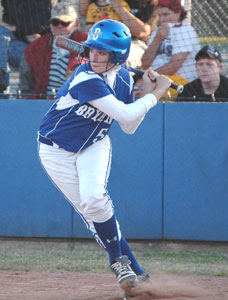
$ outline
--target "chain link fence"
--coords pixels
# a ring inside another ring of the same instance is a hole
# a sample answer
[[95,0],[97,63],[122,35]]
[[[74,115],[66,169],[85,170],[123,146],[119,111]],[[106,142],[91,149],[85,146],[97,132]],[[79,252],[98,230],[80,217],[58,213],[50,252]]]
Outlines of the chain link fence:
[[228,74],[228,0],[192,0],[191,7],[191,24],[196,30],[200,38],[202,46],[210,44],[218,49],[221,53],[223,60],[224,71],[223,69],[224,76]]
[[[188,16],[187,21],[195,28],[197,32],[200,37],[200,41],[202,46],[207,45],[211,45],[217,48],[221,53],[223,61],[223,74],[228,76],[228,0],[182,0],[182,3],[185,7],[188,12]],[[52,0],[52,6],[56,5],[58,2],[62,2],[69,3],[69,5],[73,5],[76,9],[78,11],[79,0],[66,0],[62,1],[56,0]],[[17,89],[18,79],[18,71],[13,71],[11,75],[11,87]],[[80,22],[80,28],[85,31],[85,17],[79,16]],[[2,8],[0,4],[0,21],[2,16]]]

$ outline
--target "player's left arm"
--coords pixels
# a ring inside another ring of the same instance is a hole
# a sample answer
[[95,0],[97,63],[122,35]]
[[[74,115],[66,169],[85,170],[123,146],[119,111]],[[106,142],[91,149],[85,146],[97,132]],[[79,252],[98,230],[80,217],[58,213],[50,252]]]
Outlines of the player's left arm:
[[148,68],[143,75],[145,95],[139,99],[135,102],[129,104],[125,104],[124,102],[120,101],[111,94],[96,100],[88,102],[95,107],[102,111],[117,121],[118,121],[121,127],[126,133],[131,134],[135,132],[135,131],[142,121],[145,115],[150,109],[156,105],[159,99],[167,90],[169,88],[172,81],[164,75],[160,75],[152,70]]

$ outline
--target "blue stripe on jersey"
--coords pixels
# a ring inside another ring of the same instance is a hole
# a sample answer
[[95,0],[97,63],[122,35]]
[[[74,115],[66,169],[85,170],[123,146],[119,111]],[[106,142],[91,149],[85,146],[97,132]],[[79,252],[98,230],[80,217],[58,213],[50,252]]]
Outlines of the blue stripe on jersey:
[[90,101],[95,100],[99,101],[100,98],[113,94],[117,99],[126,103],[132,103],[134,98],[132,87],[132,79],[129,73],[125,68],[121,68],[117,73],[113,89],[107,85],[102,75],[93,72],[89,63],[86,63],[77,68],[73,74],[64,84],[57,93],[55,102],[46,114],[40,127],[40,134],[48,138],[65,150],[77,153],[79,151],[89,146],[95,142],[103,138],[108,132],[113,120],[111,118],[88,103]]

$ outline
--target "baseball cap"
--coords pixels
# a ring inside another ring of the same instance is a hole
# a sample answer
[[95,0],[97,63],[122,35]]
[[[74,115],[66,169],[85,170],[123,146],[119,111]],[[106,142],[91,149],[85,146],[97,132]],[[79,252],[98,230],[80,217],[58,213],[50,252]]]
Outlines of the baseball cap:
[[182,8],[181,1],[182,0],[159,0],[158,2],[158,6],[165,7],[166,7],[174,11],[178,10]]
[[60,3],[58,4],[52,8],[51,15],[51,19],[59,19],[62,21],[67,22],[72,21],[76,19],[77,19],[77,14],[73,6],[72,6],[68,4]]
[[215,48],[216,47],[211,46],[206,46],[204,47],[196,54],[195,59],[197,61],[201,58],[208,58],[217,59],[220,63],[222,60],[220,52]]

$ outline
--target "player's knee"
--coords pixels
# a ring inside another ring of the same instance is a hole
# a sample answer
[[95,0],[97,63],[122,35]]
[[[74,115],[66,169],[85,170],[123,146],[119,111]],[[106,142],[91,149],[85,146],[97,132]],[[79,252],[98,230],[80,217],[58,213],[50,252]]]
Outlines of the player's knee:
[[81,195],[83,212],[86,217],[93,221],[102,222],[106,220],[111,217],[113,213],[113,209],[112,202],[108,195],[106,194],[97,193],[93,192],[89,193],[88,192],[83,194],[85,195]]

